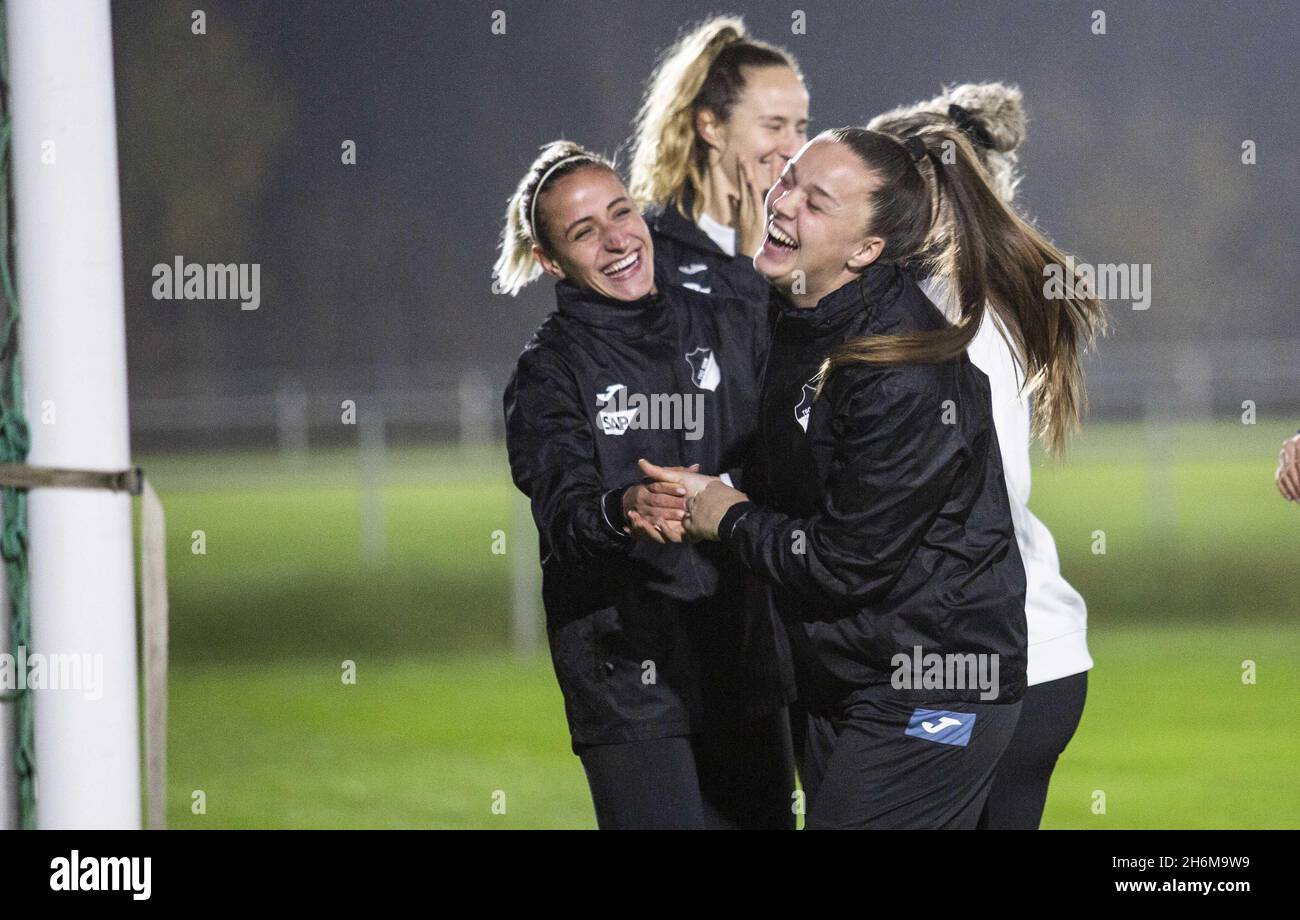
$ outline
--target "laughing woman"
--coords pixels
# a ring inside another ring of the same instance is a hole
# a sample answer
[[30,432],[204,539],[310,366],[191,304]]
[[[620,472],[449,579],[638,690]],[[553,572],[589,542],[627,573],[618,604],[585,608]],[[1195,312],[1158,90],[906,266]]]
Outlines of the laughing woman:
[[[980,822],[981,829],[1038,829],[1053,769],[1077,728],[1086,698],[1088,669],[1094,665],[1087,646],[1087,608],[1083,597],[1062,576],[1053,535],[1029,508],[1030,486],[1031,399],[1014,340],[994,316],[986,314],[967,350],[972,362],[989,377],[993,410],[1016,535],[1027,577],[1026,612],[1028,635],[1027,689],[1015,734],[1002,759]],[[1012,205],[1019,182],[1017,159],[1027,122],[1019,89],[998,83],[959,85],[928,101],[896,109],[872,120],[868,127],[903,137],[946,119],[966,133],[1004,203]],[[959,318],[960,308],[943,278],[927,278],[922,287],[951,319]]]
[[[1065,300],[1049,301],[1042,290],[1043,268],[1066,257],[1001,203],[963,132],[946,122],[927,126],[907,141],[858,127],[825,132],[800,151],[767,197],[769,231],[754,265],[781,293],[782,304],[762,388],[758,466],[744,481],[754,498],[711,477],[642,464],[648,476],[688,488],[688,536],[718,541],[747,568],[772,584],[795,649],[802,701],[809,710],[803,772],[810,828],[975,828],[1020,713],[1026,669],[1025,577],[1009,507],[987,379],[965,355],[987,306],[1010,330],[1039,389],[1034,416],[1054,446],[1076,421],[1081,392],[1080,353],[1094,332],[1100,305],[1072,290]],[[960,312],[952,325],[928,300],[906,267],[928,254],[959,294]]]
[[665,53],[648,85],[637,121],[631,167],[630,190],[641,206],[650,208],[647,218],[655,243],[658,274],[666,281],[716,295],[742,298],[765,310],[768,303],[768,283],[753,269],[752,258],[765,233],[764,196],[788,161],[806,141],[809,100],[796,60],[788,52],[749,37],[740,18],[719,16],[689,31]]
[[505,395],[507,443],[513,480],[530,501],[540,540],[548,638],[575,751],[585,767],[600,828],[793,827],[794,770],[786,706],[794,692],[783,632],[763,606],[746,602],[741,568],[717,547],[681,543],[684,500],[678,487],[641,484],[636,459],[652,454],[684,468],[738,472],[756,426],[758,377],[767,342],[750,306],[655,282],[652,235],[610,163],[571,142],[544,147],[510,201],[496,275],[502,289],[513,294],[544,271],[555,279],[557,306],[523,351]]

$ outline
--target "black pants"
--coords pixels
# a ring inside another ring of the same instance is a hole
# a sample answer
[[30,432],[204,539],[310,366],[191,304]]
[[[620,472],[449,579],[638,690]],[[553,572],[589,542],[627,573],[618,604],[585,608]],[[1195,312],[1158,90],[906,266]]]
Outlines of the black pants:
[[919,703],[886,698],[845,702],[832,715],[808,714],[804,739],[803,780],[808,809],[806,824],[807,829],[975,829],[982,811],[999,761],[1013,735],[1022,705],[935,700]]
[[772,715],[754,722],[730,724],[717,730],[695,735],[611,744],[575,746],[587,776],[600,829],[795,829],[795,772],[788,713],[784,707]]
[[1041,821],[1051,776],[1059,756],[1071,740],[1079,723],[1086,699],[1087,671],[1029,687],[1023,700],[1021,716],[1010,743],[998,766],[991,790],[978,824],[979,829],[1037,829]]

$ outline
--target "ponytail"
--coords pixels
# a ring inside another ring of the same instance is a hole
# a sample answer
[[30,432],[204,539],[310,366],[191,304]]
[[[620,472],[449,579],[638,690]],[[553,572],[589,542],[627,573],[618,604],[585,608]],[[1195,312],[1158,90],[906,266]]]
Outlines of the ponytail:
[[534,247],[549,251],[544,218],[537,205],[544,183],[548,188],[556,179],[584,168],[603,168],[615,171],[613,163],[572,141],[558,140],[543,146],[539,155],[528,169],[508,203],[499,247],[501,251],[494,265],[493,272],[496,289],[513,296],[539,276],[542,270],[534,255]]
[[750,38],[741,18],[728,16],[709,19],[685,34],[665,52],[649,82],[635,123],[630,171],[629,193],[643,207],[670,203],[682,211],[687,183],[701,188],[707,166],[707,147],[696,138],[695,113],[706,108],[714,112],[720,120],[727,121],[744,88],[743,67],[789,66],[803,79],[794,58],[780,48]]
[[[1059,455],[1087,405],[1080,359],[1105,326],[1104,308],[1074,272],[1061,299],[1048,296],[1043,285],[1047,267],[1069,265],[1066,255],[1001,200],[966,133],[947,117],[934,116],[908,134],[908,145],[916,147],[917,160],[898,137],[863,129],[844,129],[831,133],[847,143],[882,180],[872,197],[873,225],[869,231],[887,240],[880,260],[902,264],[924,262],[940,276],[951,279],[960,310],[956,324],[942,331],[871,337],[843,345],[831,353],[822,367],[822,379],[839,365],[862,362],[890,364],[944,362],[961,354],[978,331],[987,303],[1008,333],[1012,349],[1025,371],[1029,390],[1036,394],[1033,403],[1033,434],[1043,439],[1050,451]],[[925,192],[916,194],[918,178]]]
[[934,116],[948,117],[968,134],[1000,197],[1008,204],[1012,202],[1021,179],[1018,163],[1019,151],[1025,140],[1028,120],[1023,105],[1023,94],[1018,87],[998,82],[945,86],[940,94],[928,100],[896,108],[875,117],[866,126],[872,130],[904,137],[934,122]]

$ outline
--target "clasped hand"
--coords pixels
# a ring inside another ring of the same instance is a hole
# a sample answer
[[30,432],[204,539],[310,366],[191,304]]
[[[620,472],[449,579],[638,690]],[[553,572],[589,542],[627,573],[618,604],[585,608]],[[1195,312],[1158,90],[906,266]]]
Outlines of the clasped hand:
[[718,526],[726,512],[732,505],[748,499],[744,493],[727,485],[717,477],[698,473],[698,464],[688,467],[661,467],[643,459],[638,464],[647,481],[626,491],[624,495],[624,513],[629,525],[624,530],[633,536],[659,543],[705,540],[716,540]]

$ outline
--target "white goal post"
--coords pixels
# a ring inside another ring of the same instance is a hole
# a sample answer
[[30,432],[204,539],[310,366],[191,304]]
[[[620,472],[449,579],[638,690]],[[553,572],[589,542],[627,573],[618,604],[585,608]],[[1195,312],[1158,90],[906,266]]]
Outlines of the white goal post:
[[[130,467],[125,334],[111,27],[109,0],[7,0],[6,13],[13,132],[11,140],[17,294],[23,317],[19,335],[31,442],[28,464],[115,472]],[[38,488],[28,494],[32,654],[100,656],[103,696],[63,689],[33,692],[38,828],[140,828],[142,821],[131,495],[102,489]]]

